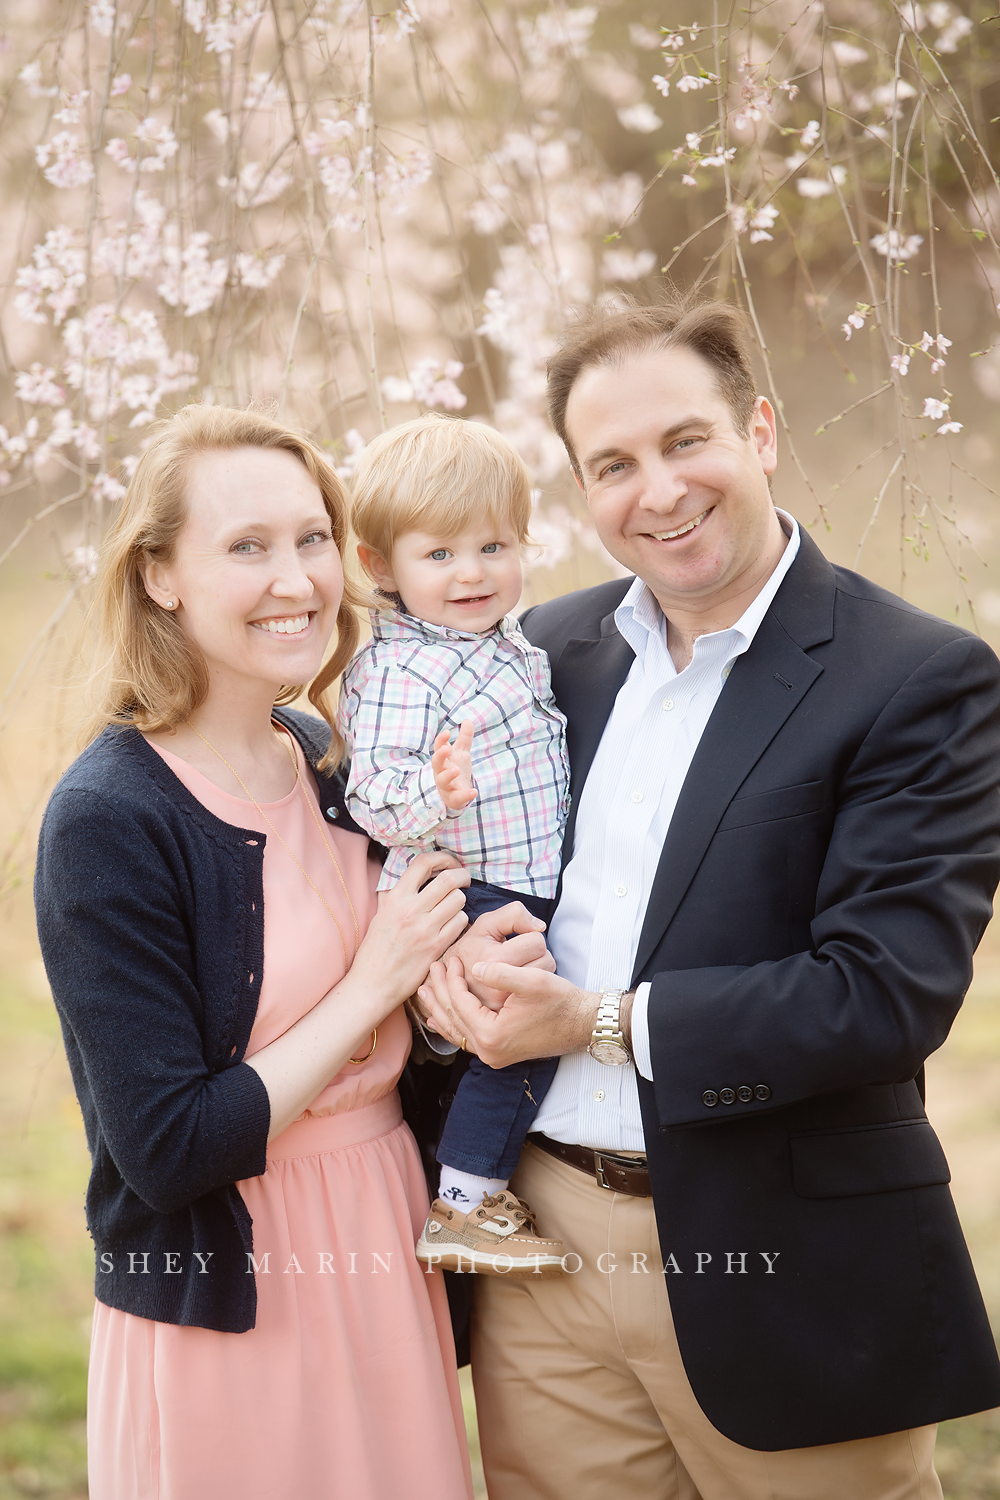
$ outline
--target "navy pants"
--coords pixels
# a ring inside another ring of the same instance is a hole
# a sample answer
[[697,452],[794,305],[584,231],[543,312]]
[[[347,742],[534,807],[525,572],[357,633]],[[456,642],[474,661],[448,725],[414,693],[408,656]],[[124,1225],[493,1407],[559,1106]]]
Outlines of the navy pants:
[[[536,1059],[494,1070],[472,1055],[469,1066],[458,1085],[437,1152],[437,1161],[472,1175],[507,1180],[517,1166],[524,1140],[532,1125],[539,1106],[555,1075],[558,1058]],[[465,910],[470,920],[517,900],[539,919],[547,921],[553,902],[475,880],[467,890]]]

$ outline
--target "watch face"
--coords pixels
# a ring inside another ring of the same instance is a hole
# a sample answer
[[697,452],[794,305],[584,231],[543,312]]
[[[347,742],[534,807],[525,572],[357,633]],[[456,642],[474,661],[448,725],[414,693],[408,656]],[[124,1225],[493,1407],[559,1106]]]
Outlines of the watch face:
[[593,1041],[588,1049],[592,1057],[600,1063],[607,1065],[621,1065],[629,1061],[630,1057],[627,1047],[623,1043],[611,1040],[607,1041]]

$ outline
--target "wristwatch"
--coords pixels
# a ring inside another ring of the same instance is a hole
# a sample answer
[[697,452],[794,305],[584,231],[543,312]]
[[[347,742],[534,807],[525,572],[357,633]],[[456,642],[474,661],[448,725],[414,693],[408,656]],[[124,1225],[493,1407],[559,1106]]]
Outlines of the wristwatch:
[[631,1061],[631,1053],[620,1027],[620,1012],[621,1002],[627,991],[619,990],[609,990],[603,992],[588,1052],[597,1062],[615,1067]]

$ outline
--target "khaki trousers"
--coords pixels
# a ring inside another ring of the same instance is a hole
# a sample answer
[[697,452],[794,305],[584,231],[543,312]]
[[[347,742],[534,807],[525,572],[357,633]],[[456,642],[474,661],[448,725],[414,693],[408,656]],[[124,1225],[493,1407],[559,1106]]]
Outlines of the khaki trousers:
[[510,1188],[536,1210],[540,1234],[560,1238],[584,1260],[579,1272],[552,1279],[476,1277],[472,1359],[483,1461],[490,1500],[792,1500],[941,1500],[942,1491],[932,1463],[936,1427],[818,1447],[764,1453],[736,1445],[710,1424],[695,1399],[683,1369],[671,1319],[651,1200],[605,1191],[583,1173],[527,1145]]

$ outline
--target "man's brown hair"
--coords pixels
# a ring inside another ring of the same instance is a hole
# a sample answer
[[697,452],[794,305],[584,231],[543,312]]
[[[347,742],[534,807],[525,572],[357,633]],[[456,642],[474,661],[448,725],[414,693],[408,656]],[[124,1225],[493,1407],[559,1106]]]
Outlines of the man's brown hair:
[[719,391],[730,406],[737,431],[748,437],[757,396],[748,331],[742,313],[729,303],[674,296],[649,307],[620,296],[612,307],[597,307],[562,337],[558,349],[547,364],[549,417],[553,427],[566,446],[574,471],[580,476],[579,465],[566,431],[566,410],[572,388],[584,368],[618,363],[653,349],[685,348],[700,356],[712,369]]

